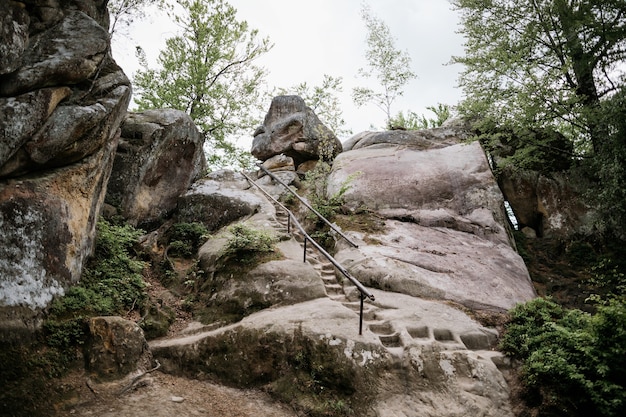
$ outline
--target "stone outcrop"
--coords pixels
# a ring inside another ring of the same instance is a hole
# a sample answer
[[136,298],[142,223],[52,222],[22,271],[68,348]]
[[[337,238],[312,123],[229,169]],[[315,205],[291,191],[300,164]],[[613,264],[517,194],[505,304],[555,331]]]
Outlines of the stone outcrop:
[[30,1],[27,8],[22,2],[8,1],[0,5],[2,45],[0,49],[0,153],[0,260],[0,331],[2,338],[18,338],[22,330],[30,331],[37,326],[37,314],[68,287],[78,281],[84,261],[91,253],[95,236],[95,224],[101,208],[119,136],[119,126],[128,106],[131,90],[129,80],[111,58],[109,51],[108,16],[104,2],[66,1],[61,7],[57,2]]
[[30,18],[23,4],[10,0],[0,3],[0,75],[10,73],[16,70],[21,65],[22,57],[26,47],[29,37],[29,28]]
[[443,128],[426,131],[396,131],[361,134],[349,151],[340,154],[335,161],[329,181],[329,195],[333,194],[347,183],[350,187],[344,196],[348,207],[369,210],[386,219],[381,230],[368,236],[370,244],[363,241],[365,236],[356,232],[352,233],[360,243],[359,248],[342,247],[336,256],[355,276],[359,276],[368,285],[421,297],[452,300],[472,308],[503,310],[534,297],[535,293],[523,261],[513,248],[508,233],[503,198],[481,147],[476,142],[468,144],[461,142],[466,133]]
[[[497,352],[491,350],[496,339],[494,331],[481,326],[456,309],[444,304],[418,299],[400,294],[373,290],[377,301],[367,307],[367,319],[362,336],[358,334],[358,317],[352,308],[359,303],[338,303],[326,297],[289,306],[265,310],[249,316],[236,324],[177,339],[156,341],[149,343],[154,355],[162,363],[164,371],[190,375],[206,375],[232,385],[249,388],[262,388],[279,397],[286,397],[295,405],[300,407],[307,403],[298,392],[302,385],[311,384],[318,390],[317,401],[332,399],[348,405],[361,416],[425,415],[450,416],[479,414],[485,416],[512,416],[505,380],[498,366],[506,368],[506,360]],[[332,392],[335,397],[325,397]]]
[[99,394],[122,394],[139,384],[139,380],[158,367],[153,365],[153,357],[142,330],[135,322],[118,317],[94,317],[89,320],[89,334],[85,349],[86,369],[88,376],[87,382],[90,388]]
[[580,180],[572,178],[566,171],[546,174],[537,171],[523,170],[514,172],[509,169],[502,169],[498,179],[502,192],[509,203],[514,213],[520,229],[529,228],[533,230],[535,235],[541,237],[550,237],[566,239],[578,234],[587,235],[593,232],[593,212],[584,202],[579,188]]
[[239,219],[244,219],[256,213],[263,201],[262,197],[249,192],[250,186],[242,175],[228,170],[219,170],[211,173],[196,182],[184,193],[178,199],[175,215],[177,222],[202,222],[209,231],[215,231]]
[[[247,226],[276,235],[281,259],[265,262],[242,274],[225,270],[220,262],[230,239],[225,231],[218,232],[199,250],[199,266],[212,295],[206,305],[215,310],[226,304],[245,317],[229,326],[217,321],[207,326],[197,326],[177,338],[150,342],[150,347],[167,372],[201,375],[237,386],[262,388],[306,411],[328,401],[343,402],[357,415],[370,416],[417,414],[439,416],[480,414],[486,416],[513,416],[504,375],[511,364],[496,350],[498,332],[475,321],[455,305],[482,315],[496,314],[535,295],[524,264],[511,245],[504,213],[503,199],[480,146],[463,142],[464,131],[453,127],[420,132],[383,132],[358,135],[367,142],[356,141],[335,159],[329,183],[329,194],[334,193],[351,177],[345,207],[354,211],[350,219],[358,225],[362,215],[383,219],[377,229],[343,231],[360,245],[356,248],[338,242],[336,258],[375,295],[375,301],[365,300],[362,335],[359,331],[359,292],[331,263],[309,245],[303,260],[303,250],[285,230],[286,216],[260,197],[254,214],[244,219]],[[255,190],[222,174],[226,186],[212,185],[213,192],[228,195],[236,182],[237,192],[260,196]],[[281,157],[267,163],[281,175],[293,174]],[[264,188],[272,182],[268,175],[257,180]]]
[[[308,160],[331,159],[342,150],[341,143],[332,131],[321,122],[312,109],[307,106],[302,98],[298,96],[278,96],[273,99],[269,110],[262,125],[254,132],[251,153],[259,160],[264,161],[274,156],[283,154],[294,159],[295,167]],[[320,148],[324,154],[320,156]]]
[[107,192],[106,201],[119,209],[121,215],[134,225],[147,225],[156,224],[171,213],[176,207],[178,197],[186,191],[194,181],[204,174],[206,162],[203,150],[203,137],[189,116],[181,111],[169,109],[149,110],[139,113],[129,113],[122,124],[121,137]]

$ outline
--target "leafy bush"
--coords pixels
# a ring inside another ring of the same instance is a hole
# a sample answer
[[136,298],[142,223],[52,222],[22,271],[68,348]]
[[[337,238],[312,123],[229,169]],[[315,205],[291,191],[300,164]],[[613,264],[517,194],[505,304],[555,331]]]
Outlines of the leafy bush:
[[78,311],[91,315],[112,315],[121,313],[133,308],[139,308],[146,298],[145,285],[141,273],[144,267],[144,262],[137,260],[131,252],[133,246],[142,232],[128,225],[120,226],[113,226],[105,220],[99,220],[97,227],[97,234],[94,255],[88,262],[85,268],[79,285],[69,289],[65,296],[55,301],[51,308],[51,312],[54,317],[62,317],[71,316]]
[[146,299],[145,286],[141,273],[146,264],[142,261],[137,260],[133,251],[133,247],[143,232],[129,225],[113,226],[105,220],[99,220],[97,227],[97,235],[94,255],[87,264],[82,276],[81,285],[87,291],[94,291],[92,311],[101,314],[118,314],[141,306]]
[[520,171],[527,170],[537,171],[544,174],[566,170],[571,166],[575,153],[574,146],[565,136],[551,128],[539,129],[522,128],[515,126],[502,126],[489,119],[484,119],[475,123],[474,127],[478,133],[477,138],[490,156],[491,161],[495,161],[497,165],[491,167],[498,176],[504,170]]
[[428,129],[440,127],[444,122],[450,118],[451,114],[451,108],[449,105],[438,103],[437,106],[428,106],[426,108],[435,114],[435,118],[428,118],[424,115],[419,115],[412,111],[408,111],[406,115],[401,111],[394,117],[389,120],[387,124],[387,129],[419,130],[424,129]]
[[202,223],[196,222],[186,223],[175,223],[167,232],[166,237],[169,244],[169,250],[171,254],[183,257],[191,257],[196,253],[198,249],[207,239],[209,231]]
[[64,296],[55,300],[49,308],[48,315],[43,324],[43,328],[41,344],[31,348],[41,350],[30,362],[34,372],[41,372],[48,377],[58,377],[64,374],[77,359],[76,348],[84,344],[87,333],[87,318],[99,315],[124,315],[132,309],[140,309],[147,298],[141,272],[145,263],[136,260],[131,250],[142,232],[129,226],[114,226],[102,219],[98,224],[94,255],[86,264],[81,280],[78,285],[69,288]]
[[595,316],[575,309],[571,310],[564,309],[550,299],[537,298],[525,304],[519,305],[511,311],[511,319],[501,342],[501,350],[523,361],[523,379],[527,386],[549,394],[565,410],[577,415],[619,416],[626,405],[626,312],[626,302],[614,299],[599,307]]
[[[351,187],[351,183],[359,173],[355,173],[349,176],[341,185],[339,190],[334,194],[329,196],[327,192],[328,188],[328,177],[331,171],[331,167],[327,162],[319,161],[314,169],[306,173],[305,179],[306,187],[308,191],[308,199],[313,208],[326,218],[330,220],[340,211],[345,202],[345,194]],[[318,219],[315,215],[311,213],[312,219]]]
[[245,260],[241,255],[250,255],[256,253],[266,253],[274,251],[274,238],[268,233],[264,231],[256,230],[242,223],[239,223],[232,226],[228,229],[232,236],[229,239],[227,247],[224,255],[229,258],[237,258],[240,260]]

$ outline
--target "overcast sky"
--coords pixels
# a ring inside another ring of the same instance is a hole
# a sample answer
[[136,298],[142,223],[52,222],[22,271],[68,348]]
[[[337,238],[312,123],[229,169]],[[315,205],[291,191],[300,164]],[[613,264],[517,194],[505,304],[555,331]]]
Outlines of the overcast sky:
[[[275,47],[256,62],[268,70],[267,82],[272,87],[287,88],[306,81],[309,86],[320,85],[324,74],[343,78],[343,91],[341,102],[347,127],[355,133],[370,129],[372,125],[379,128],[384,126],[385,113],[373,105],[356,108],[351,99],[352,87],[369,85],[358,74],[358,68],[365,67],[366,29],[360,15],[362,0],[228,0],[238,11],[238,20],[246,20],[251,28],[258,29],[262,37],[268,36]],[[447,0],[368,0],[373,15],[383,20],[390,29],[397,48],[408,52],[412,61],[412,70],[418,76],[404,89],[404,94],[392,107],[392,113],[409,110],[432,117],[426,107],[440,103],[455,105],[461,98],[461,91],[456,87],[460,65],[447,65],[453,55],[463,54],[462,37],[458,33],[458,16]],[[129,36],[117,37],[113,44],[113,55],[131,79],[138,66],[134,53],[135,45],[141,45],[146,52],[149,62],[154,63],[167,38],[174,35],[175,27],[162,18],[149,14],[143,19],[135,21],[131,27]]]

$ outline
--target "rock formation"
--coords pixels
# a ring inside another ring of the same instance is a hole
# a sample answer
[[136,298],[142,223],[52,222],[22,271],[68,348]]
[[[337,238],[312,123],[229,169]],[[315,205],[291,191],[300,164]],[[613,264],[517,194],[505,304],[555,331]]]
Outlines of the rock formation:
[[107,382],[121,379],[137,371],[146,371],[153,367],[151,354],[141,328],[134,322],[117,317],[94,317],[89,320],[89,340],[86,347],[86,368],[93,380],[100,382]]
[[[116,377],[129,382],[152,369],[152,356],[163,364],[163,370],[246,388],[260,388],[306,412],[324,408],[364,416],[426,415],[439,416],[474,415],[512,417],[504,374],[510,363],[495,349],[498,330],[475,320],[485,311],[498,313],[535,295],[528,274],[509,237],[502,198],[480,146],[463,142],[468,133],[454,126],[418,132],[366,132],[350,139],[343,154],[340,143],[298,96],[275,97],[262,127],[255,132],[252,154],[293,182],[308,161],[335,158],[327,192],[332,195],[348,185],[345,208],[353,212],[345,233],[360,245],[356,248],[337,241],[335,258],[344,265],[340,268],[304,241],[292,222],[242,175],[222,170],[197,181],[202,168],[201,140],[187,117],[170,109],[130,115],[120,130],[130,96],[129,81],[110,57],[106,0],[29,1],[0,3],[0,226],[0,336],[4,340],[36,327],[40,311],[79,279],[83,263],[92,250],[95,225],[115,161],[115,173],[108,199],[134,224],[150,224],[170,214],[180,222],[202,222],[213,234],[192,262],[195,296],[202,297],[209,318],[165,339],[150,341],[149,350],[137,325],[119,318],[91,318],[86,370],[97,384]],[[225,267],[234,224],[270,236],[274,252],[248,265],[249,259],[237,258]],[[369,287],[376,299],[366,301],[360,317],[362,297],[342,272],[343,267]],[[376,228],[360,228],[367,221],[378,222]],[[267,176],[257,183],[272,184]]]
[[[370,416],[416,415],[451,416],[460,415],[513,416],[504,375],[508,360],[495,350],[499,332],[475,321],[455,306],[461,305],[480,316],[501,312],[535,296],[527,271],[509,238],[502,197],[480,145],[464,143],[467,131],[451,126],[419,132],[396,131],[360,134],[334,161],[328,193],[335,193],[351,177],[345,206],[353,210],[352,223],[343,231],[360,245],[356,249],[338,239],[336,259],[356,277],[370,287],[376,299],[365,303],[363,333],[359,334],[360,292],[323,256],[309,246],[305,251],[285,230],[286,217],[245,182],[232,180],[237,176],[220,174],[229,186],[212,185],[212,193],[227,195],[248,193],[258,201],[254,214],[244,218],[246,227],[269,232],[279,240],[276,246],[281,259],[265,262],[238,276],[219,266],[229,240],[228,229],[221,229],[200,249],[199,265],[207,280],[202,284],[214,292],[206,306],[225,317],[224,304],[244,317],[236,323],[195,327],[177,338],[153,341],[149,345],[166,372],[182,372],[189,376],[200,374],[242,387],[260,387],[305,408],[312,405],[301,399],[302,391],[315,387],[319,401],[346,402],[357,415]],[[372,218],[383,219],[377,228],[362,231],[357,225]],[[267,165],[282,170],[284,156]],[[311,373],[319,376],[318,380],[309,380]],[[271,182],[266,176],[256,183]]]
[[118,395],[132,388],[142,377],[159,366],[154,366],[152,355],[141,328],[135,322],[118,317],[94,317],[89,320],[89,337],[85,348],[86,364],[86,370],[89,376],[88,383],[91,389],[101,394],[105,393]]
[[204,224],[209,231],[215,231],[237,220],[249,217],[257,212],[264,199],[248,191],[250,186],[242,175],[226,170],[219,170],[211,173],[196,182],[184,193],[178,199],[175,215],[178,222],[199,222]]
[[108,16],[104,2],[66,1],[62,6],[55,2],[35,0],[26,3],[5,0],[0,6],[1,25],[0,40],[0,188],[0,292],[0,338],[17,338],[22,330],[30,331],[37,326],[37,313],[79,279],[83,263],[92,251],[96,221],[102,204],[119,136],[119,126],[128,106],[131,90],[129,80],[111,58],[109,47]]
[[[428,131],[391,131],[362,134],[350,150],[339,155],[335,161],[329,182],[329,195],[333,194],[346,183],[350,187],[344,196],[349,207],[369,210],[386,219],[382,230],[370,236],[375,243],[362,242],[358,248],[342,247],[337,256],[356,276],[360,276],[368,285],[420,297],[452,300],[472,308],[506,310],[535,296],[528,273],[522,259],[514,250],[507,231],[508,226],[504,211],[504,201],[479,143],[463,143],[464,132],[441,128]],[[363,239],[363,235],[355,234],[355,239]]]
[[118,208],[121,215],[134,225],[144,226],[154,224],[171,214],[176,207],[178,197],[186,191],[194,181],[204,174],[206,162],[203,150],[203,138],[190,117],[185,112],[169,109],[143,111],[142,113],[129,113],[122,124],[121,136],[107,192],[106,202]]
[[[321,122],[312,109],[307,106],[302,98],[298,96],[278,96],[273,99],[269,110],[262,125],[254,132],[254,138],[251,151],[252,155],[262,161],[266,160],[274,156],[283,154],[293,158],[296,167],[307,160],[331,159],[342,150],[341,143],[332,131]],[[325,154],[320,156],[320,150]]]
[[551,237],[565,239],[577,235],[587,235],[592,232],[593,212],[583,201],[578,186],[580,179],[571,178],[571,174],[564,171],[545,174],[538,171],[502,169],[499,175],[498,182],[504,196],[510,204],[518,223],[520,229],[532,229],[532,236]]

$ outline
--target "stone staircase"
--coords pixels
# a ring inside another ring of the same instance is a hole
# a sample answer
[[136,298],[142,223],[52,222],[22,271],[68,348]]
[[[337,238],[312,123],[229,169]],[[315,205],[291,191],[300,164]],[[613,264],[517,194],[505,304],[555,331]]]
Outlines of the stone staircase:
[[[391,318],[386,318],[388,309],[383,304],[367,302],[364,306],[363,315],[363,330],[376,337],[382,346],[396,359],[402,358],[406,349],[416,346],[435,346],[438,351],[474,351],[490,358],[497,366],[506,368],[505,359],[501,353],[494,350],[498,336],[496,331],[490,332],[483,329],[468,333],[460,333],[454,329],[443,326],[432,326],[425,323],[419,323],[408,325]],[[303,249],[303,259],[310,264],[319,274],[329,299],[339,303],[346,308],[354,312],[357,318],[360,313],[361,304],[359,291],[349,282],[344,283],[334,265],[310,243],[306,245],[306,256],[304,252],[304,237],[298,228],[292,223],[288,231],[289,214],[282,208],[272,202],[275,208],[275,220],[272,225],[281,236],[295,239]]]
[[[325,287],[327,296],[334,301],[343,302],[348,302],[342,283],[338,280],[334,265],[324,256],[311,245],[307,245],[306,254],[306,262],[312,265],[319,274]],[[276,222],[279,233],[288,233],[287,225],[289,220],[288,214],[280,207],[276,207]],[[295,240],[299,242],[304,252],[304,237],[298,228],[292,225],[290,232]],[[303,261],[305,257],[303,251]]]

